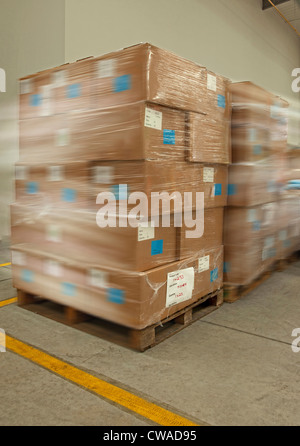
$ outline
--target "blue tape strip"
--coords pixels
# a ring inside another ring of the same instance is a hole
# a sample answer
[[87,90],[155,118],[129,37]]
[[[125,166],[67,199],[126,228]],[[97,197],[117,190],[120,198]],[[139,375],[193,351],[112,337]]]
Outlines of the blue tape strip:
[[256,145],[254,145],[253,148],[253,153],[256,155],[260,155],[262,152],[262,145],[258,144]]
[[81,96],[81,84],[77,83],[77,84],[68,85],[66,88],[67,91],[66,92],[67,98],[70,99],[76,98],[80,96]]
[[128,196],[128,185],[126,184],[121,184],[119,185],[115,185],[111,186],[111,191],[115,196],[116,201],[121,200],[127,200]]
[[21,276],[21,280],[22,280],[28,283],[32,283],[34,280],[34,272],[26,269],[24,270],[22,270]]
[[163,131],[163,144],[174,145],[175,145],[175,130],[171,130],[165,129]]
[[77,197],[77,191],[73,189],[67,188],[62,188],[61,192],[62,194],[62,201],[67,202],[75,202]]
[[218,107],[225,108],[226,106],[226,100],[225,96],[219,94],[218,97]]
[[107,300],[110,302],[118,304],[124,304],[125,302],[125,295],[124,291],[120,289],[110,288],[107,291]]
[[222,194],[222,184],[220,183],[218,183],[214,185],[214,195],[217,196],[221,196]]
[[231,196],[236,194],[237,188],[236,184],[228,184],[227,192],[228,196]]
[[28,182],[26,185],[26,190],[27,194],[34,195],[32,194],[37,194],[39,189],[39,183],[37,182]]
[[211,271],[210,276],[210,281],[213,282],[217,280],[218,278],[218,268],[215,268],[215,269]]
[[113,81],[113,89],[116,93],[124,91],[131,89],[131,75],[123,75],[119,77],[116,77]]
[[76,292],[76,285],[68,282],[64,282],[60,285],[62,285],[62,294],[69,296],[75,296]]
[[224,262],[223,267],[223,272],[225,273],[229,273],[230,271],[230,262]]
[[151,256],[158,255],[163,253],[163,240],[153,240],[151,244]]
[[261,222],[257,220],[258,221],[254,221],[252,227],[253,231],[260,231],[261,227]]
[[30,96],[30,105],[34,107],[37,107],[41,105],[42,103],[42,96],[39,94],[35,94]]

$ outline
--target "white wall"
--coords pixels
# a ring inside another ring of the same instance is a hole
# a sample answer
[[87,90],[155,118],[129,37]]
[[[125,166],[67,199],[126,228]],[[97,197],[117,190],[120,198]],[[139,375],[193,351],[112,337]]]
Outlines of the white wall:
[[18,79],[23,76],[64,63],[64,38],[65,16],[65,0],[0,0],[0,67],[6,71],[7,85],[7,93],[0,93],[0,237],[10,234],[9,204],[14,200],[14,172],[13,165],[18,159]]

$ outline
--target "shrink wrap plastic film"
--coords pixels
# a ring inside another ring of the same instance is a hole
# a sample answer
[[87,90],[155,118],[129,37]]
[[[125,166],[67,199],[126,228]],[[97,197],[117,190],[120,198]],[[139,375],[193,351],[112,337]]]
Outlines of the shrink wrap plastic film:
[[[228,165],[231,161],[230,132],[231,105],[229,80],[177,55],[146,43],[137,45],[98,57],[91,57],[20,79],[20,159],[16,166],[16,203],[11,206],[13,279],[16,287],[93,315],[137,329],[155,323],[223,286],[223,211],[227,203]],[[153,194],[167,194],[154,210]],[[204,197],[200,217],[198,202],[199,191]],[[100,227],[107,217],[113,220],[105,227]]]
[[205,68],[171,53],[148,44],[140,44],[104,56],[71,63],[20,80],[20,161],[34,162],[59,160],[111,160],[166,159],[229,164],[230,160],[230,103],[229,80],[221,76],[210,72]]
[[200,251],[191,258],[139,273],[116,269],[85,263],[77,262],[73,260],[17,245],[12,247],[13,273],[13,285],[17,288],[64,305],[68,304],[77,310],[136,329],[141,329],[153,324],[158,323],[177,311],[222,287],[223,247]]

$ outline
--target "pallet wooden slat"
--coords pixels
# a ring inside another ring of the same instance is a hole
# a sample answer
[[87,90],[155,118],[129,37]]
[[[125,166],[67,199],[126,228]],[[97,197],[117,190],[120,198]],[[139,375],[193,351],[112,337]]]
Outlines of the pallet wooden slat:
[[218,290],[203,297],[197,301],[160,322],[140,330],[125,327],[115,323],[88,315],[68,306],[64,306],[53,302],[46,299],[42,299],[18,289],[18,305],[25,309],[35,313],[101,338],[120,345],[142,352],[154,346],[167,339],[206,315],[220,307],[223,302],[223,289]]

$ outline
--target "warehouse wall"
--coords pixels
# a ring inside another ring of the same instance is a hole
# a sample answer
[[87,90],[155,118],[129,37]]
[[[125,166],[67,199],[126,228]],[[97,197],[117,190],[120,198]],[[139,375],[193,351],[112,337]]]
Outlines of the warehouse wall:
[[14,172],[13,165],[18,159],[18,78],[64,62],[64,36],[65,14],[65,0],[0,0],[0,67],[6,71],[6,93],[0,93],[0,238],[10,234],[9,204],[14,200],[14,189],[13,178]]
[[300,39],[278,15],[275,11],[261,11],[261,0],[104,0],[85,0],[83,5],[82,0],[66,0],[66,62],[92,55],[97,55],[143,41],[149,42],[167,49],[201,64],[235,81],[249,80],[292,101],[300,97],[291,91],[291,73],[293,68],[300,67]]

